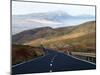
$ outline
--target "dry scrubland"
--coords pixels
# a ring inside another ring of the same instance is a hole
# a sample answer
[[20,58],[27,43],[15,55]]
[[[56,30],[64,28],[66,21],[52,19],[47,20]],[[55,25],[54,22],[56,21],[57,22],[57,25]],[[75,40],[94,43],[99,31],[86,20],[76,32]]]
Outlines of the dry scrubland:
[[39,57],[44,55],[43,49],[39,47],[33,47],[29,46],[25,45],[27,46],[19,45],[13,45],[12,48],[12,63],[13,65],[16,64],[26,61],[32,59]]

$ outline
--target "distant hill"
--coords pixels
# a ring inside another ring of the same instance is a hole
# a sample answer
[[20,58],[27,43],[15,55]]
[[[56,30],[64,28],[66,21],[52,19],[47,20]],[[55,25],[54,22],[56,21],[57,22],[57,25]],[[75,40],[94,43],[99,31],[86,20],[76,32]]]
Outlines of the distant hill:
[[95,20],[95,16],[89,15],[84,15],[86,14],[75,16],[73,16],[67,13],[68,12],[60,11],[54,11],[50,12],[46,12],[38,13],[33,13],[21,15],[13,15],[12,18],[12,28],[13,34],[15,34],[25,30],[38,28],[44,26],[44,27],[47,26],[55,28],[60,27],[64,25],[74,25],[82,23],[87,21],[91,21]]
[[[42,43],[46,45],[47,46],[51,46],[49,45],[53,44],[51,45],[56,44],[59,46],[61,44],[63,44],[61,45],[65,44],[64,42],[68,43],[67,42],[69,39],[70,41],[70,44],[72,44],[71,41],[72,43],[75,38],[77,44],[79,38],[81,41],[90,40],[91,38],[95,39],[95,26],[95,21],[89,21],[91,22],[87,22],[76,26],[65,27],[59,28],[52,29],[54,28],[49,27],[35,28],[37,29],[27,30],[12,36],[13,45],[14,44],[24,44],[28,45],[27,44],[32,46],[36,45],[40,45]],[[87,37],[87,38],[83,40],[83,37]],[[88,37],[92,35],[93,35],[94,35],[93,37]],[[73,40],[70,40],[71,38]],[[59,44],[57,43],[61,43]],[[91,41],[92,43],[92,40]]]
[[67,27],[54,29],[50,27],[42,27],[40,28],[39,28],[28,30],[22,32],[12,36],[12,40],[14,44],[21,44],[26,43],[30,41],[42,38],[46,38],[45,39],[47,38],[60,36],[66,34],[70,32],[74,27]]
[[77,26],[75,28],[71,33],[81,33],[79,32],[90,33],[95,32],[96,24],[95,26],[95,21],[91,21],[84,23]]

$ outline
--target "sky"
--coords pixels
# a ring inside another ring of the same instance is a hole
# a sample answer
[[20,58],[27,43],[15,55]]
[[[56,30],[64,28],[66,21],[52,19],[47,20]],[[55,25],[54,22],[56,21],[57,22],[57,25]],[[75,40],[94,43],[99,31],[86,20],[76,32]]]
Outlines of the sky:
[[80,15],[85,15],[83,14],[89,15],[93,15],[94,17],[95,13],[95,7],[93,6],[86,6],[74,5],[70,5],[56,4],[43,3],[39,3],[27,2],[19,2],[13,1],[12,4],[12,15],[21,15],[33,13],[47,12],[56,11],[63,11],[71,15],[75,16]]
[[[73,16],[84,15],[90,15],[95,16],[95,6],[89,6],[75,5],[71,5],[65,4],[67,5],[61,4],[57,4],[43,3],[27,2],[23,2],[13,1],[12,4],[12,15],[22,15],[35,13],[48,12],[52,12],[56,11],[56,13],[60,11],[66,12],[68,14]],[[51,23],[53,22],[49,22],[46,20],[47,21],[41,20],[34,20],[32,18],[32,24],[29,23],[31,23],[30,20],[27,24],[26,22],[28,21],[23,20],[25,21],[21,21],[17,22],[19,24],[16,24],[16,19],[15,21],[13,20],[14,21],[12,30],[13,32],[13,34],[15,34],[20,32],[24,30],[34,29],[35,28],[48,26],[53,28],[62,27],[76,25],[86,22],[86,21],[90,21],[90,19],[88,20],[89,19],[75,20],[66,20],[66,23],[64,24],[60,23],[62,24],[55,24],[54,21],[52,25]],[[39,24],[34,24],[34,21],[36,22],[38,21]]]

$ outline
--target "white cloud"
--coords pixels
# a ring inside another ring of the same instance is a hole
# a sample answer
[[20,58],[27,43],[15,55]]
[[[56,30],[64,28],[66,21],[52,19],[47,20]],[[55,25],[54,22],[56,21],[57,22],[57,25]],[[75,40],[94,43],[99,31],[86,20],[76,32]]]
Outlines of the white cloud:
[[16,1],[12,2],[12,14],[25,14],[39,12],[43,12],[52,11],[61,10],[66,12],[72,15],[89,14],[87,15],[95,15],[95,7],[93,6],[86,6],[74,5],[70,5],[56,4],[41,3],[24,2],[14,2]]

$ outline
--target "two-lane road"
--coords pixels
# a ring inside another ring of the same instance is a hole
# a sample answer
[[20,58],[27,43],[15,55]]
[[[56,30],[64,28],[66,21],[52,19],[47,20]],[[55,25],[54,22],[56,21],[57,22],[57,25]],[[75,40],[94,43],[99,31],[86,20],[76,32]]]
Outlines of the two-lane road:
[[46,49],[48,52],[48,54],[44,56],[34,60],[34,59],[30,61],[16,65],[15,64],[12,68],[12,74],[20,74],[35,73],[50,72],[65,71],[80,70],[91,69],[95,69],[96,67],[96,65],[91,63],[80,60],[72,57],[73,56],[66,55],[62,53],[47,49]]

